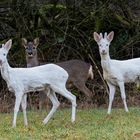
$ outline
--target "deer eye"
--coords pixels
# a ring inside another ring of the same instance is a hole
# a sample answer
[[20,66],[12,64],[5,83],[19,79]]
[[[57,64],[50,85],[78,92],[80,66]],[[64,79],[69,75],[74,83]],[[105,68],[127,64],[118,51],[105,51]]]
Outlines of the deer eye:
[[105,45],[108,46],[108,44]]
[[35,49],[35,47],[32,48]]
[[98,45],[101,47],[101,44]]
[[6,56],[5,52],[3,55]]

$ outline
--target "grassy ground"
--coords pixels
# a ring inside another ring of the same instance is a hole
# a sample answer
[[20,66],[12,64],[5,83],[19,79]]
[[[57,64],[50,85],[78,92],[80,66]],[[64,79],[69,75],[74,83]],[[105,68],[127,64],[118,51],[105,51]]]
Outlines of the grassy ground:
[[76,121],[73,125],[70,120],[71,110],[69,109],[58,110],[54,115],[53,119],[49,121],[48,125],[44,125],[43,126],[42,121],[47,114],[48,113],[44,111],[40,112],[39,111],[35,112],[28,112],[29,127],[24,127],[23,122],[23,114],[19,113],[17,120],[17,127],[12,129],[11,125],[13,114],[0,114],[0,140],[55,140],[139,140],[140,138],[140,109],[138,108],[130,108],[130,112],[126,113],[123,109],[115,109],[113,110],[111,115],[106,114],[107,110],[101,109],[78,110],[77,109],[77,114]]

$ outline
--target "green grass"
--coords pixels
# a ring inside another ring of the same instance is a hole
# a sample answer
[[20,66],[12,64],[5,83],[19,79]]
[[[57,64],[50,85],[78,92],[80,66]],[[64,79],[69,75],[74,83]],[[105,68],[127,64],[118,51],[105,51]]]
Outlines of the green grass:
[[12,122],[13,114],[0,114],[0,140],[139,140],[140,138],[140,109],[138,108],[130,108],[130,112],[128,113],[125,112],[124,109],[115,109],[113,110],[111,115],[107,115],[107,110],[103,109],[95,109],[81,110],[77,110],[76,122],[73,125],[71,122],[71,109],[65,109],[59,110],[55,113],[53,118],[49,121],[48,125],[43,125],[42,121],[45,117],[47,114],[47,112],[43,111],[42,112],[38,111],[34,112],[33,111],[29,111],[27,115],[28,115],[29,126],[25,127],[23,124],[23,114],[21,113],[18,114],[17,122],[17,126],[16,128],[12,128]]

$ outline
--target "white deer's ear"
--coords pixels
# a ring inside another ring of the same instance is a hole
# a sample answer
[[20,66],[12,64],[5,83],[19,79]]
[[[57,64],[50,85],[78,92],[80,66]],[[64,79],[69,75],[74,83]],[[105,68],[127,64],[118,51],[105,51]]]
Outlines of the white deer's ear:
[[7,41],[3,47],[5,49],[6,49],[8,52],[11,47],[12,45],[12,40],[11,39]]
[[93,35],[95,41],[98,42],[101,40],[102,36],[101,36],[96,32],[94,32]]
[[33,41],[34,45],[37,47],[39,44],[39,38],[35,38]]
[[107,36],[108,41],[110,41],[110,43],[113,39],[114,35],[114,31],[111,31]]
[[22,46],[25,46],[23,47],[27,46],[27,39],[26,38],[22,38]]

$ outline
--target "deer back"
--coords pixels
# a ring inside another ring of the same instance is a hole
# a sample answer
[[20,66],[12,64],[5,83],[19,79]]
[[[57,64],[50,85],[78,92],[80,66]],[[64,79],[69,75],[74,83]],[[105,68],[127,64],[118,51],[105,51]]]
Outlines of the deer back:
[[69,76],[68,81],[73,81],[78,80],[83,81],[85,82],[89,77],[89,71],[91,66],[90,64],[83,61],[74,59],[75,60],[64,61],[66,62],[57,63],[57,65],[61,66],[63,68],[68,72]]

